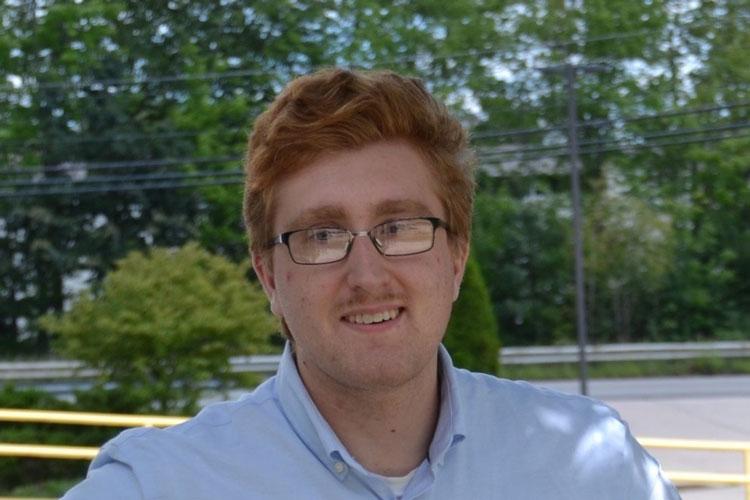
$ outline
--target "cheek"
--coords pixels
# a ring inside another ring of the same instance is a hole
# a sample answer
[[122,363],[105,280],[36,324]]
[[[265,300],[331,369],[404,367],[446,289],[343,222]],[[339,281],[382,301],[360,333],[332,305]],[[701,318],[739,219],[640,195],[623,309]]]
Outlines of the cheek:
[[[294,315],[298,318],[303,317],[307,318],[311,314],[311,310],[315,309],[316,300],[323,295],[323,289],[320,283],[316,283],[316,280],[304,275],[291,271],[287,271],[282,276],[283,283],[281,284],[282,292],[285,298],[285,308],[288,313]],[[289,321],[293,321],[290,317]]]

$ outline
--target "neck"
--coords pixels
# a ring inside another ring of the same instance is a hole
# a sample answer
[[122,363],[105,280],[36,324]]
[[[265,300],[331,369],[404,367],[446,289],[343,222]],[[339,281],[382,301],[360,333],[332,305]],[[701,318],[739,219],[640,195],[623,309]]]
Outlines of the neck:
[[316,406],[348,451],[367,470],[384,476],[398,476],[405,475],[418,466],[426,458],[438,419],[440,400],[440,392],[437,359],[422,375],[398,387],[385,389],[364,389],[345,387],[329,379],[323,384],[303,368],[300,374]]

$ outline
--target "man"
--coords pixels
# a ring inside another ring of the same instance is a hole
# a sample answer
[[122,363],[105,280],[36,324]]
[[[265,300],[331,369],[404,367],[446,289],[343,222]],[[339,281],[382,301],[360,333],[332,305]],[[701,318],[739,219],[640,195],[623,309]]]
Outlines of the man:
[[459,290],[468,251],[473,192],[471,160],[463,127],[416,81],[387,72],[369,73],[329,70],[294,80],[257,121],[248,147],[245,208],[253,265],[288,340],[278,374],[239,401],[210,406],[185,424],[169,429],[130,429],[106,445],[92,464],[87,479],[68,494],[65,499],[241,499],[292,498],[315,499],[492,499],[659,500],[680,498],[651,457],[639,446],[613,410],[595,401],[456,369],[440,344]]

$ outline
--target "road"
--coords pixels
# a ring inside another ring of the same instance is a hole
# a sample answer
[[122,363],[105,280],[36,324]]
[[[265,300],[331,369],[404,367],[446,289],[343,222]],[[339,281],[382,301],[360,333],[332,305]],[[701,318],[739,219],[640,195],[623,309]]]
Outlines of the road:
[[[730,376],[695,376],[652,378],[613,379],[589,380],[589,394],[598,399],[607,400],[641,400],[683,398],[750,397],[750,376],[744,375],[734,375]],[[564,392],[579,393],[579,382],[574,380],[563,380],[534,382],[537,384]]]
[[[750,376],[718,376],[642,379],[594,380],[589,384],[591,395],[606,402],[619,411],[637,437],[651,437],[750,441]],[[661,463],[665,470],[688,470],[708,472],[743,473],[743,456],[739,453],[729,453],[659,450],[650,451]],[[746,498],[742,488],[682,488],[681,493],[684,500],[742,500]],[[579,385],[574,381],[543,381],[539,385],[577,394]]]

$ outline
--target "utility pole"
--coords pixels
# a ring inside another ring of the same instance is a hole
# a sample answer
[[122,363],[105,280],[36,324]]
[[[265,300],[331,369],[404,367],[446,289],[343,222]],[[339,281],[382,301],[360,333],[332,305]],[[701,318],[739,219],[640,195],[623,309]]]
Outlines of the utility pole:
[[593,72],[608,70],[608,66],[601,64],[578,65],[567,63],[563,65],[543,69],[543,71],[553,73],[562,73],[565,79],[566,89],[568,101],[567,106],[568,116],[567,120],[572,202],[573,209],[575,271],[576,305],[576,326],[579,354],[579,369],[580,393],[588,396],[588,369],[586,349],[588,338],[586,318],[585,288],[582,227],[583,223],[583,216],[581,206],[580,176],[581,164],[578,140],[578,119],[576,95],[576,79],[578,71]]

